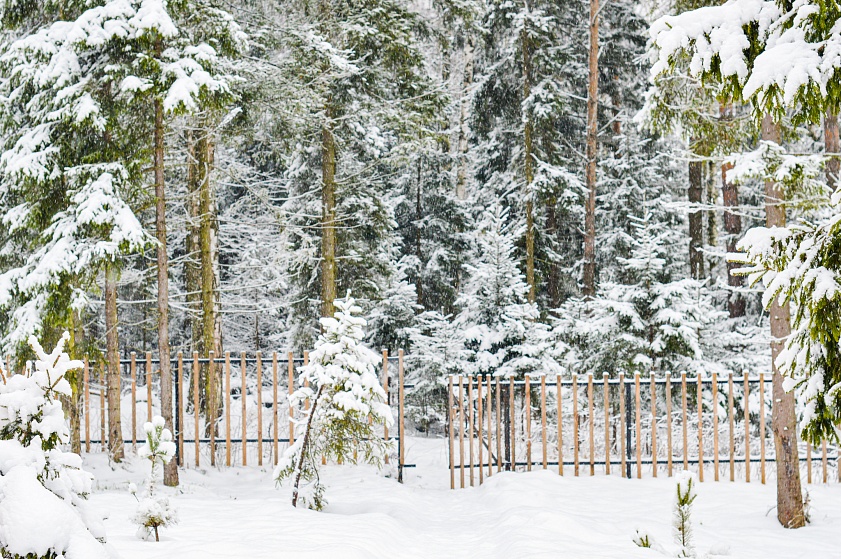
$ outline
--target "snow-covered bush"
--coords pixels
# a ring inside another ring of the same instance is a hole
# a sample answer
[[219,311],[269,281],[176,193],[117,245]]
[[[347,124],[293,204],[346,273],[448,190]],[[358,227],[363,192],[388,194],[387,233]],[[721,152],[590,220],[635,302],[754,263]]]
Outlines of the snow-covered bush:
[[0,557],[16,559],[64,558],[93,559],[109,557],[103,544],[105,537],[103,525],[86,511],[85,500],[92,488],[93,476],[82,469],[81,456],[61,450],[61,445],[69,443],[69,433],[59,397],[71,395],[71,388],[64,376],[68,371],[84,366],[80,361],[71,360],[63,350],[69,336],[66,332],[52,352],[48,355],[33,336],[29,342],[36,356],[34,364],[29,362],[25,374],[8,377],[5,383],[0,383]]
[[299,380],[300,388],[289,396],[290,406],[306,405],[306,418],[298,424],[298,432],[295,443],[285,452],[274,472],[274,477],[279,484],[288,478],[293,480],[292,505],[297,506],[299,498],[309,507],[319,511],[326,502],[318,468],[323,458],[355,464],[360,457],[364,462],[381,465],[389,446],[376,432],[372,424],[393,423],[392,411],[386,402],[386,394],[377,377],[378,355],[362,344],[365,320],[354,315],[362,311],[348,294],[347,299],[335,301],[337,311],[334,317],[320,318],[323,330],[310,357],[310,363],[302,368]]
[[696,557],[693,539],[691,520],[692,505],[697,496],[693,475],[687,471],[682,471],[676,477],[676,491],[674,504],[673,525],[673,530],[676,543],[680,546],[678,557]]
[[[142,498],[138,498],[139,505],[132,519],[139,527],[138,536],[142,539],[147,539],[154,533],[156,541],[159,541],[158,528],[170,526],[178,521],[176,510],[165,495],[157,495],[155,491],[158,477],[158,466],[167,463],[175,456],[176,446],[172,439],[172,434],[165,426],[165,420],[160,416],[155,416],[152,421],[144,424],[144,430],[146,434],[146,442],[138,451],[139,456],[149,459],[151,463],[151,470],[146,486],[146,491]],[[130,490],[136,497],[136,488],[130,485]]]

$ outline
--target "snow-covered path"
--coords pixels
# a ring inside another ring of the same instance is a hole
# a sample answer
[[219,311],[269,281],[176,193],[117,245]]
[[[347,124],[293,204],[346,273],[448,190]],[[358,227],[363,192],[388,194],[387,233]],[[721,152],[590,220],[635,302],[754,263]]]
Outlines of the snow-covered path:
[[[270,469],[235,468],[205,473],[190,469],[182,473],[182,493],[172,497],[179,509],[180,524],[163,532],[161,543],[139,541],[128,519],[135,501],[124,489],[128,480],[140,481],[145,465],[137,461],[113,471],[96,455],[87,460],[99,480],[100,491],[91,497],[94,508],[109,516],[106,523],[110,545],[124,558],[426,557],[465,557],[646,558],[665,557],[656,551],[637,548],[631,541],[636,527],[646,530],[669,551],[676,548],[671,542],[671,503],[674,479],[623,480],[615,476],[560,477],[550,471],[495,475],[480,488],[449,491],[445,440],[409,439],[410,456],[418,462],[418,469],[407,470],[406,486],[361,467],[332,467],[327,473],[329,504],[325,513],[291,509],[287,490],[273,488]],[[779,527],[771,509],[774,502],[774,485],[720,482],[700,484],[694,517],[698,556],[746,558],[841,558],[841,485],[810,486],[813,522],[808,528],[790,532]]]

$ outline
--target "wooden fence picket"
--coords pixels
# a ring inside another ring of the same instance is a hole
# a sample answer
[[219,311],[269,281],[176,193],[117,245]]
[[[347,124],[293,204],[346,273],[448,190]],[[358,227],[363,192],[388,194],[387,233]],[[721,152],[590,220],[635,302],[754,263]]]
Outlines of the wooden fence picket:
[[728,379],[728,409],[729,431],[729,436],[730,440],[729,451],[730,481],[735,481],[735,446],[734,423],[734,403],[733,380],[733,374],[730,372]]
[[574,462],[574,473],[575,477],[579,477],[579,426],[578,403],[577,374],[572,374],[572,424],[573,430],[572,435]]
[[593,373],[588,373],[588,419],[589,441],[589,454],[590,476],[595,476],[595,461],[594,426],[594,394]]
[[657,408],[656,404],[657,400],[656,385],[656,378],[653,370],[650,375],[651,405],[651,444],[652,466],[652,476],[656,478],[658,473],[657,446]]
[[604,410],[605,454],[605,475],[610,475],[611,458],[610,429],[610,416],[609,393],[609,382],[608,375],[605,371],[603,374],[603,404]]
[[450,468],[450,483],[451,489],[455,489],[455,477],[454,454],[454,424],[453,385],[453,376],[448,376],[448,411],[447,415],[448,421],[449,464]]
[[563,420],[561,375],[556,375],[557,422],[557,441],[558,463],[558,471],[559,475],[563,476],[564,472],[563,443]]
[[713,452],[714,474],[714,480],[718,482],[720,477],[719,466],[719,433],[718,410],[718,391],[717,376],[716,372],[712,372],[711,379],[712,405],[713,439]]
[[697,392],[698,426],[698,466],[699,482],[704,482],[704,449],[703,426],[703,386],[702,377],[699,372],[696,378],[697,385],[696,388]]
[[667,371],[666,376],[665,399],[666,403],[667,437],[667,465],[668,477],[673,477],[673,454],[674,450],[673,441],[673,428],[672,405],[671,373]]

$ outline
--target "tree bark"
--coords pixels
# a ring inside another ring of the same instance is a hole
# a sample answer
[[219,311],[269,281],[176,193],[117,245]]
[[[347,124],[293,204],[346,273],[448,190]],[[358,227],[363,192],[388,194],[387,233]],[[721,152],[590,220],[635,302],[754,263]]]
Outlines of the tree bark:
[[597,141],[598,117],[598,42],[599,20],[599,0],[590,0],[589,31],[589,68],[587,110],[586,156],[587,160],[585,178],[588,194],[585,210],[583,281],[582,293],[587,297],[595,296],[595,215],[596,193]]
[[[776,297],[770,308],[771,349],[773,380],[772,430],[774,434],[777,471],[777,514],[779,522],[786,528],[798,528],[805,525],[805,521],[799,467],[794,394],[783,389],[783,379],[776,364],[777,358],[785,346],[786,340],[791,333],[789,304],[781,305]],[[784,192],[774,180],[765,180],[765,191],[766,227],[783,227],[786,223],[786,212],[784,204]],[[766,115],[762,122],[761,135],[763,140],[780,143],[780,128],[770,115]]]
[[334,302],[337,295],[336,274],[336,251],[337,245],[335,224],[336,218],[336,186],[335,182],[336,164],[336,149],[335,140],[330,125],[330,112],[328,107],[328,121],[322,128],[322,220],[321,224],[322,236],[322,316],[331,317],[335,311]]
[[[705,164],[706,199],[708,206],[713,206],[717,203],[716,172],[714,162],[710,161]],[[717,212],[714,208],[704,211],[706,218],[706,242],[707,246],[718,246],[718,231]],[[706,263],[706,269],[711,277],[717,259],[715,256],[711,256]]]
[[299,491],[300,481],[303,470],[303,466],[309,446],[312,426],[313,421],[319,401],[325,387],[321,385],[316,393],[308,416],[303,440],[301,446],[300,454],[298,460],[293,488],[292,506],[296,508],[299,495]]
[[[81,455],[81,432],[82,398],[82,373],[79,369],[67,372],[65,376],[71,387],[71,395],[62,401],[70,424],[71,442],[71,452]],[[74,359],[84,359],[84,331],[78,311],[73,310],[71,314],[71,326],[70,330],[71,336],[69,354]]]
[[[691,278],[702,279],[704,275],[704,259],[701,250],[703,243],[703,213],[697,209],[689,212],[689,257]],[[691,205],[698,205],[702,204],[703,188],[703,161],[689,161],[689,177],[688,200]]]
[[[419,157],[417,164],[416,210],[415,235],[415,255],[419,264],[423,263],[422,256],[422,221],[423,217],[422,208],[422,163]],[[416,301],[419,306],[423,308],[423,298],[424,296],[422,266],[418,270],[416,281]]]
[[117,268],[113,262],[107,262],[105,266],[105,287],[104,291],[105,301],[106,349],[107,368],[106,389],[108,412],[108,445],[110,458],[115,462],[120,463],[124,457],[123,437],[121,426],[121,407],[120,403],[121,389],[121,381],[119,355],[117,300]]
[[[529,287],[528,294],[528,303],[534,303],[536,299],[535,256],[534,203],[531,187],[534,177],[534,156],[533,127],[531,116],[527,111],[523,111],[524,125],[524,165],[525,185],[524,194],[525,198],[526,228],[525,242],[526,246],[526,280]],[[531,89],[531,46],[528,35],[528,25],[524,23],[522,34],[523,78],[523,104],[527,103]]]
[[[161,414],[165,421],[165,426],[173,432],[172,380],[170,362],[170,349],[168,335],[168,268],[164,166],[164,140],[163,103],[161,99],[154,99],[154,170],[157,252],[157,314],[158,344],[160,364]],[[170,460],[164,467],[164,485],[171,486],[178,486],[178,473],[176,460]],[[155,49],[160,57],[161,46],[159,41]]]
[[[557,258],[552,257],[548,265],[548,274],[546,287],[549,300],[550,309],[555,309],[559,307],[561,303],[561,268]],[[546,233],[548,238],[556,241],[558,237],[557,200],[553,195],[547,202],[546,210],[547,212]]]
[[839,160],[837,155],[841,150],[841,142],[839,139],[838,115],[827,110],[824,121],[825,147],[826,154],[836,154],[836,156],[828,160],[826,164],[826,175],[827,183],[831,191],[835,192],[841,170],[841,160]]
[[459,121],[457,141],[458,159],[458,167],[456,181],[456,195],[459,200],[465,200],[467,196],[466,187],[468,140],[467,120],[469,109],[469,91],[472,85],[474,70],[474,36],[472,32],[468,32],[464,53],[465,62],[463,71],[461,95],[459,102]]
[[[185,247],[186,257],[184,268],[185,274],[186,304],[189,311],[189,316],[191,331],[192,351],[201,351],[199,347],[201,343],[200,296],[201,289],[200,252],[200,239],[199,224],[200,220],[199,201],[201,187],[200,172],[202,165],[200,159],[202,150],[197,150],[197,140],[192,130],[187,130],[186,139],[188,156],[187,167],[187,199],[188,221]],[[190,383],[190,401],[192,401],[193,383]]]
[[[215,149],[210,127],[208,125],[203,131],[196,151],[201,153],[199,209],[199,235],[201,291],[200,295],[201,311],[201,342],[199,350],[203,356],[208,356],[211,350],[218,356],[222,355],[221,332],[221,324],[219,318],[219,306],[218,227],[216,199],[211,178],[211,174],[214,163]],[[206,435],[210,435],[211,429],[215,429],[215,425],[220,412],[221,394],[221,367],[212,367],[206,364],[202,369],[204,393],[204,414],[207,421]]]
[[[728,253],[734,253],[737,249],[737,244],[742,232],[742,226],[741,217],[738,212],[739,200],[738,185],[727,180],[727,172],[734,166],[728,162],[721,166],[721,179],[723,203],[725,207],[723,218],[723,223],[726,234],[726,248]],[[746,302],[744,296],[738,290],[744,286],[744,277],[733,273],[740,265],[728,260],[726,264],[727,268],[728,284],[731,289],[728,300],[728,309],[730,318],[736,318],[745,316],[746,310]],[[720,108],[721,119],[732,119],[732,104],[722,104]]]

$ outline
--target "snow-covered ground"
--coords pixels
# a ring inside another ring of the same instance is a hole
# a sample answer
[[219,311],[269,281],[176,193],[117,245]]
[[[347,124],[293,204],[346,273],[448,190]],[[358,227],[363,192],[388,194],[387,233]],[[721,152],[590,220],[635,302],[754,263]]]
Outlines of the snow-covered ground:
[[[665,558],[661,552],[636,547],[631,541],[636,527],[645,530],[669,551],[677,550],[671,538],[671,508],[675,481],[666,477],[628,480],[613,476],[560,477],[551,471],[495,475],[478,488],[450,491],[445,439],[409,438],[407,458],[417,463],[417,468],[407,469],[405,485],[368,467],[332,466],[326,471],[329,504],[323,513],[290,508],[288,490],[275,488],[269,467],[182,470],[182,485],[172,497],[181,517],[178,525],[162,531],[161,543],[139,541],[129,517],[137,504],[126,488],[129,481],[140,483],[149,465],[135,458],[116,468],[111,468],[102,454],[85,455],[86,466],[97,476],[97,490],[90,499],[93,509],[108,517],[105,522],[110,545],[122,558],[165,558],[390,557],[545,557],[579,559],[594,558]],[[700,557],[828,559],[841,556],[841,484],[809,485],[813,522],[803,530],[789,531],[778,526],[773,509],[775,494],[774,484],[707,482],[700,485],[694,513],[696,545]]]

